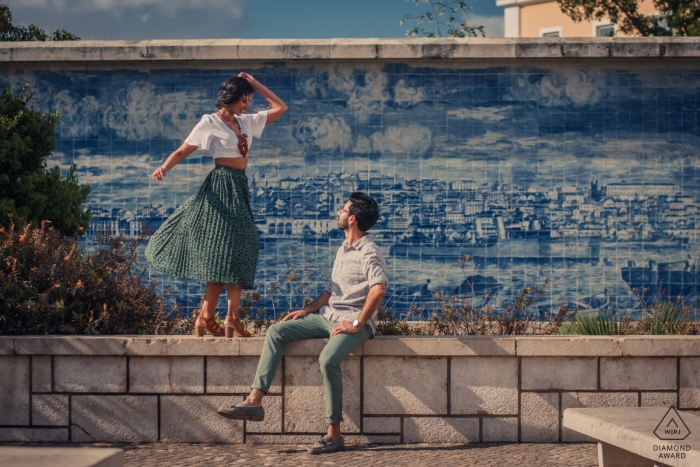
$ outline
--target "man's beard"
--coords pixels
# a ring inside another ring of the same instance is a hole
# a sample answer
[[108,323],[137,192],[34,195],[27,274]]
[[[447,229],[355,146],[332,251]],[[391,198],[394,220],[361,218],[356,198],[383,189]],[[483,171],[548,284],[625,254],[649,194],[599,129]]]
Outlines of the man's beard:
[[350,225],[346,222],[344,225],[340,219],[338,222],[338,229],[343,231],[347,229],[349,226]]

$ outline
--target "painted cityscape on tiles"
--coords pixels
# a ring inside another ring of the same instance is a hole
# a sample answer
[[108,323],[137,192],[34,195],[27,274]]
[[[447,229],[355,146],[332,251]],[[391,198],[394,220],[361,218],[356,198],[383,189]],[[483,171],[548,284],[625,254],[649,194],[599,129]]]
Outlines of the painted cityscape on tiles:
[[[554,65],[489,67],[463,63],[409,65],[396,63],[312,64],[275,62],[232,69],[185,68],[89,70],[17,70],[0,78],[15,89],[29,81],[37,109],[62,112],[54,161],[65,168],[76,162],[80,181],[91,185],[91,227],[84,241],[89,248],[97,232],[139,235],[144,226],[154,229],[195,191],[214,164],[209,153],[197,152],[169,173],[164,183],[152,181],[149,174],[180,144],[203,113],[211,113],[221,81],[245,69],[289,104],[290,111],[252,144],[248,173],[251,190],[251,204],[262,243],[256,282],[268,308],[277,312],[296,307],[301,293],[315,295],[324,287],[336,249],[342,241],[335,214],[350,192],[360,189],[378,199],[382,216],[372,232],[387,260],[391,285],[387,304],[402,312],[412,304],[434,309],[433,293],[465,294],[484,293],[495,308],[512,300],[519,289],[553,279],[537,311],[543,312],[561,301],[623,314],[639,314],[639,301],[631,289],[647,288],[647,298],[661,293],[691,301],[700,295],[698,244],[700,72],[693,69],[579,65],[572,62]],[[174,286],[181,301],[197,306],[203,289],[202,282],[165,277],[150,271],[165,287]],[[253,110],[265,108],[260,96],[254,97]],[[472,256],[466,269],[459,267],[458,258]],[[294,273],[300,280],[286,280]],[[270,293],[273,283],[281,289]]]

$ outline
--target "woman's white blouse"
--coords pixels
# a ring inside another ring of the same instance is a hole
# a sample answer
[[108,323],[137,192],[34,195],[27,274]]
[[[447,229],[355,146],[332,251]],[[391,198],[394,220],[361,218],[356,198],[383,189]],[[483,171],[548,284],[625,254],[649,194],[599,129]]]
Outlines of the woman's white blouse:
[[[188,144],[210,152],[214,159],[221,158],[238,158],[242,156],[238,148],[238,139],[236,135],[215,112],[214,114],[204,114],[185,141]],[[249,149],[252,144],[252,139],[261,137],[267,118],[267,110],[251,114],[243,114],[235,117],[239,123],[242,133],[248,136],[247,140]]]

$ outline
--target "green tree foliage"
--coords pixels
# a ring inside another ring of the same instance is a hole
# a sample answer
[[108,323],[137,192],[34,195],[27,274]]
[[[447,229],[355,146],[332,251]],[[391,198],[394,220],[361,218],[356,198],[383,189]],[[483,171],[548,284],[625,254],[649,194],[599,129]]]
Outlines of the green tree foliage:
[[56,124],[60,117],[60,113],[44,114],[27,106],[32,97],[29,93],[29,85],[25,84],[20,94],[14,95],[9,88],[4,89],[0,97],[0,225],[9,226],[11,216],[16,223],[30,222],[38,224],[47,219],[57,231],[65,235],[74,236],[79,234],[88,227],[90,212],[80,207],[87,202],[90,191],[90,186],[79,184],[75,175],[76,165],[71,166],[67,177],[63,177],[58,165],[48,171],[46,158],[50,156],[56,144],[54,136]]
[[36,25],[32,24],[27,27],[14,25],[12,14],[8,6],[0,2],[0,41],[67,41],[80,40],[80,38],[64,30],[57,30],[50,35]]
[[[407,30],[406,37],[414,37],[420,34],[428,38],[443,37],[443,30],[445,30],[446,35],[452,37],[472,37],[485,36],[484,27],[480,25],[474,26],[470,25],[463,19],[457,19],[457,15],[465,13],[472,8],[463,0],[449,0],[445,1],[429,0],[423,0],[424,2],[429,4],[429,9],[423,13],[416,15],[407,15],[399,20],[399,24],[403,25],[407,22],[412,21],[416,21],[417,25]],[[425,23],[431,24],[435,29],[427,29],[422,26]],[[422,0],[408,0],[413,2],[418,6]],[[442,21],[446,15],[447,21]]]
[[642,14],[639,10],[639,2],[635,0],[557,0],[562,11],[576,22],[607,19],[618,26],[619,30],[625,34],[647,36],[700,36],[700,0],[653,0],[654,9],[659,13],[648,15]]

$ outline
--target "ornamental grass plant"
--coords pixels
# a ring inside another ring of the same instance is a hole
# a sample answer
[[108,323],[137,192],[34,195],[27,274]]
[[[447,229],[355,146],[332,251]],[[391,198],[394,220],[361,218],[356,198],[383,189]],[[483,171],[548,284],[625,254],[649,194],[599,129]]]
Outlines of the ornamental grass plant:
[[590,312],[585,311],[578,312],[568,320],[562,324],[559,330],[559,334],[578,335],[597,335],[601,336],[608,335],[616,335],[629,334],[628,330],[629,326],[629,319],[625,319],[619,320],[613,315],[601,312]]
[[618,317],[612,314],[600,311],[589,312],[576,310],[562,325],[558,333],[574,335],[700,335],[700,323],[692,317],[697,317],[699,304],[693,306],[684,303],[681,296],[669,301],[664,295],[664,290],[660,291],[659,295],[648,299],[644,296],[645,290],[632,289],[640,304],[641,318],[634,320],[626,316]]

